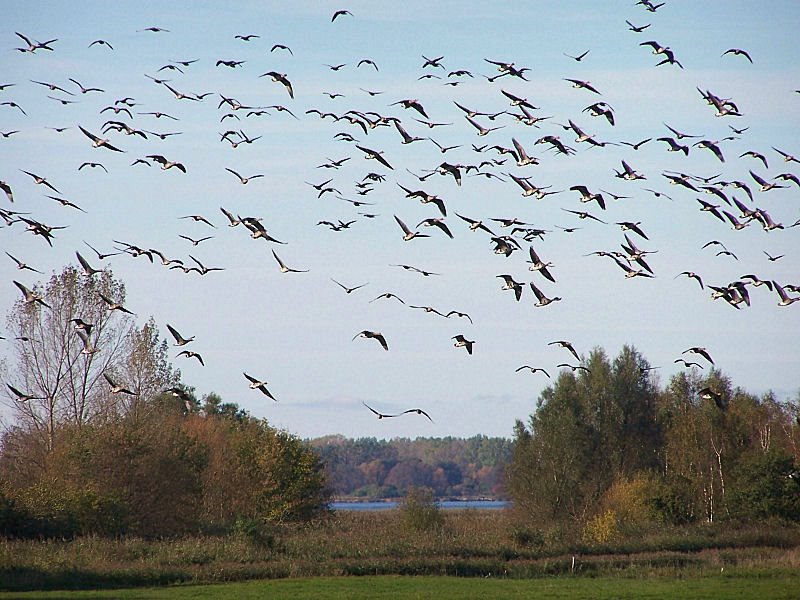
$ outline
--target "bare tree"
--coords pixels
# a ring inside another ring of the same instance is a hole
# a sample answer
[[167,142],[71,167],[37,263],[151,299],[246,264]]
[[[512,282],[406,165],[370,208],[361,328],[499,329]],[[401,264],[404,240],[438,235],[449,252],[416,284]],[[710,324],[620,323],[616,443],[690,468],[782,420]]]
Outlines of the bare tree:
[[[32,398],[23,401],[9,393],[19,423],[38,433],[49,452],[53,449],[55,433],[59,424],[68,423],[79,427],[98,418],[108,418],[134,410],[160,390],[177,382],[181,376],[167,364],[165,341],[159,347],[158,336],[152,321],[140,329],[136,327],[133,314],[124,310],[125,286],[108,269],[89,275],[70,265],[59,274],[54,274],[44,286],[34,286],[33,291],[44,303],[20,299],[13,306],[7,318],[8,328],[13,334],[16,363],[12,385]],[[125,390],[120,392],[112,386],[109,379]]]

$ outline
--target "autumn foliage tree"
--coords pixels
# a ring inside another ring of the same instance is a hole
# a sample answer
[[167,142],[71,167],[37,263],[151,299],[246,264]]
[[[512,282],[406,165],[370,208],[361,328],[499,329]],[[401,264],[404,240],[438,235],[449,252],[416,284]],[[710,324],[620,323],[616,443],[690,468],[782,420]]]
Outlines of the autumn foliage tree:
[[[16,301],[8,316],[9,329],[15,333],[16,362],[6,401],[14,406],[16,421],[4,432],[0,449],[0,535],[70,536],[85,533],[159,536],[230,527],[239,516],[270,522],[310,518],[326,510],[328,497],[322,466],[316,453],[294,435],[279,431],[212,393],[199,402],[168,361],[168,348],[152,319],[138,327],[132,314],[110,309],[101,295],[123,305],[125,286],[107,270],[88,276],[70,265],[34,290],[45,303]],[[129,392],[114,392],[108,378],[124,386]],[[80,337],[75,328],[83,322],[91,325]],[[33,398],[20,400],[11,387]]]

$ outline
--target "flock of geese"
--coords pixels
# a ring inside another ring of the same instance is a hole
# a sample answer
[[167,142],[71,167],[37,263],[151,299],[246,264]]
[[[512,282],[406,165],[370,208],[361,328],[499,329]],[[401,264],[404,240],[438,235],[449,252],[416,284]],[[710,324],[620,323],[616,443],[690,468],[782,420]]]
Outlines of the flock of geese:
[[[364,72],[365,85],[354,92],[326,91],[317,98],[305,94],[310,85],[292,76],[292,61],[305,50],[259,33],[247,32],[229,36],[244,48],[259,45],[258,62],[264,72],[246,71],[256,59],[219,58],[213,66],[251,84],[266,82],[262,96],[281,98],[273,104],[233,97],[223,90],[193,92],[185,81],[198,61],[165,59],[162,65],[148,65],[139,83],[122,89],[103,84],[88,86],[54,69],[52,78],[0,81],[0,144],[13,144],[16,136],[31,135],[45,127],[36,118],[64,125],[47,127],[60,135],[77,135],[97,159],[76,164],[76,172],[100,170],[110,177],[116,169],[160,169],[178,177],[197,177],[189,158],[172,155],[171,138],[201,134],[179,130],[181,120],[203,105],[215,104],[218,122],[208,122],[208,130],[225,149],[223,171],[241,186],[256,186],[270,176],[234,164],[235,149],[276,143],[268,129],[253,133],[260,118],[282,119],[281,128],[294,122],[323,127],[343,150],[338,158],[318,157],[310,147],[304,179],[318,202],[334,198],[354,212],[307,222],[309,228],[324,228],[338,235],[382,221],[392,222],[396,237],[408,244],[441,244],[465,235],[508,262],[497,262],[499,287],[518,303],[531,292],[535,309],[566,300],[553,292],[561,275],[544,250],[549,235],[592,235],[584,223],[619,227],[623,237],[618,248],[599,249],[587,255],[608,259],[627,279],[688,278],[737,311],[750,307],[752,290],[763,286],[780,308],[800,301],[800,284],[749,273],[727,283],[706,283],[708,276],[688,269],[679,273],[653,269],[647,222],[609,218],[611,204],[666,200],[695,208],[711,231],[726,226],[736,232],[749,228],[788,235],[800,222],[784,221],[789,210],[779,204],[780,220],[765,208],[774,194],[798,193],[800,178],[789,170],[800,162],[787,148],[732,150],[747,143],[747,108],[743,102],[697,87],[697,102],[709,105],[709,129],[724,121],[730,134],[718,139],[662,123],[644,140],[620,140],[614,129],[626,117],[605,100],[602,83],[563,77],[588,104],[577,114],[555,116],[536,105],[536,67],[490,56],[466,69],[454,57],[420,55],[416,81],[402,82],[410,92],[404,99],[374,87],[382,67],[370,58],[323,65],[334,75],[346,68]],[[86,241],[92,259],[59,244],[59,232],[67,226],[45,223],[35,196],[37,190],[63,207],[55,222],[70,216],[78,223],[84,211],[66,183],[25,169],[33,157],[21,155],[0,167],[0,186],[8,202],[0,210],[8,256],[19,273],[44,273],[25,262],[8,232],[23,229],[57,252],[73,251],[86,278],[102,272],[101,262],[113,256],[135,257],[188,275],[211,276],[228,265],[206,264],[195,256],[171,257],[146,243],[121,241],[123,226],[92,234],[94,244],[114,248],[103,253]],[[313,265],[290,266],[292,241],[266,227],[264,218],[232,209],[236,195],[222,200],[218,214],[181,214],[175,218],[204,228],[208,235],[176,234],[193,248],[214,244],[222,222],[229,228],[244,228],[252,240],[267,244],[280,273],[302,277]],[[485,212],[501,209],[501,196],[555,203],[571,221],[566,224],[535,224],[515,217],[479,216],[451,209],[481,179],[494,190]],[[631,48],[655,54],[654,70],[687,69],[691,61],[648,35],[667,3],[635,2],[636,18],[624,19]],[[627,154],[603,181],[581,181],[563,189],[537,184],[549,171],[584,156],[599,162],[610,147],[626,148]],[[15,32],[21,61],[38,61],[45,55],[63,56],[58,38],[39,41],[40,33]],[[683,159],[683,171],[636,170],[637,153],[649,143]],[[368,302],[386,300],[470,327],[473,317],[463,310],[408,303],[388,290]],[[16,90],[28,85],[52,101],[47,115],[32,115],[14,99]],[[179,357],[205,367],[203,355],[193,350],[196,335],[185,336],[173,325],[165,324]],[[674,365],[699,369],[716,364],[707,348],[693,345],[675,354]],[[449,113],[437,114],[426,100],[426,85],[448,86],[452,91]],[[381,208],[397,197],[419,202],[430,214],[421,220]],[[546,345],[559,347],[577,362],[556,363],[554,368],[591,373],[570,340],[554,340]],[[98,352],[91,325],[76,314],[73,323],[87,357]],[[115,40],[85,39],[99,60],[113,61],[121,46]],[[693,173],[692,160],[698,152],[711,152],[721,172],[710,176]],[[751,69],[758,59],[742,48],[720,48],[720,61],[743,61],[738,67]],[[479,111],[459,95],[459,85],[484,78]],[[426,148],[417,153],[425,158],[434,146],[440,160],[426,165],[400,159],[402,147]],[[50,308],[34,285],[13,279],[25,303]],[[449,339],[469,355],[480,351],[480,342],[466,328]],[[351,337],[373,341],[379,351],[390,352],[391,342],[381,331],[365,328]],[[170,29],[154,26],[138,30],[136,36],[152,36],[153,44],[169,44]],[[417,414],[433,420],[427,411],[417,407],[385,414],[363,403],[379,420]],[[136,395],[115,373],[103,373],[111,394]],[[359,16],[348,10],[335,10],[330,19],[331,37],[345,19],[356,25]],[[591,47],[563,55],[581,68],[593,60]],[[264,381],[244,372],[248,387],[277,402]],[[700,251],[710,247],[719,257],[739,260],[721,241],[711,239]],[[157,105],[138,101],[136,90],[146,85],[161,100]],[[72,106],[97,97],[104,106],[95,112],[77,112]],[[12,398],[23,403],[40,398],[7,382]],[[442,274],[401,262],[392,265],[425,278]],[[748,177],[732,178],[723,174],[731,163],[747,164]],[[346,283],[325,277],[349,296],[370,283]],[[100,295],[108,311],[135,314],[115,299]],[[523,364],[515,370],[552,377],[546,366]],[[518,256],[523,256],[532,280],[524,282],[516,270]],[[698,394],[721,405],[720,394],[708,387]],[[763,251],[769,263],[792,258]],[[603,189],[620,182],[625,195]]]

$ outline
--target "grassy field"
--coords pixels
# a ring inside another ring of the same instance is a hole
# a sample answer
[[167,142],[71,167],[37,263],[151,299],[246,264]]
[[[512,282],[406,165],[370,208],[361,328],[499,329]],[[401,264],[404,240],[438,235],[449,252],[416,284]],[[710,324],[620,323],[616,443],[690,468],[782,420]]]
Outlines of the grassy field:
[[[20,592],[61,590],[48,597],[77,597],[62,590],[112,590],[85,594],[89,597],[178,597],[182,594],[231,594],[232,598],[269,592],[270,597],[299,597],[379,597],[376,590],[385,586],[387,597],[430,597],[436,589],[445,597],[470,597],[473,592],[484,597],[528,597],[549,585],[557,586],[546,597],[576,597],[598,598],[608,586],[610,597],[652,598],[663,597],[687,597],[678,586],[685,586],[690,597],[779,597],[783,590],[800,590],[800,528],[777,525],[736,528],[729,524],[681,529],[642,531],[593,545],[572,541],[557,532],[522,531],[504,511],[454,511],[444,514],[442,523],[432,529],[420,530],[409,525],[398,510],[375,513],[342,513],[315,523],[248,530],[225,536],[196,536],[166,540],[79,538],[72,540],[0,540],[0,591],[14,593],[0,597],[27,597]],[[189,585],[242,582],[221,588],[193,587]]]
[[450,598],[467,599],[502,598],[592,600],[615,599],[648,599],[671,598],[720,600],[754,598],[777,600],[796,600],[800,582],[800,574],[751,572],[679,579],[661,577],[641,579],[601,577],[572,577],[517,580],[486,578],[412,577],[388,576],[289,579],[268,581],[254,581],[200,586],[194,585],[97,591],[0,593],[0,599],[78,599],[82,598],[170,600],[212,598],[289,600],[330,598],[359,599]]

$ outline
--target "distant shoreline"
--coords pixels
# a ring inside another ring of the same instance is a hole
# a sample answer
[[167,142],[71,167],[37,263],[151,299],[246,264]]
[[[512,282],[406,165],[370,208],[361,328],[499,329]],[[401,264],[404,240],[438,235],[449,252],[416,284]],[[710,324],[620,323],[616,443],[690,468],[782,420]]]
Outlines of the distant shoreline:
[[[399,503],[404,500],[405,496],[392,497],[370,498],[372,497],[333,496],[330,503]],[[433,498],[437,502],[511,502],[506,498],[500,498],[488,496],[445,496]]]

